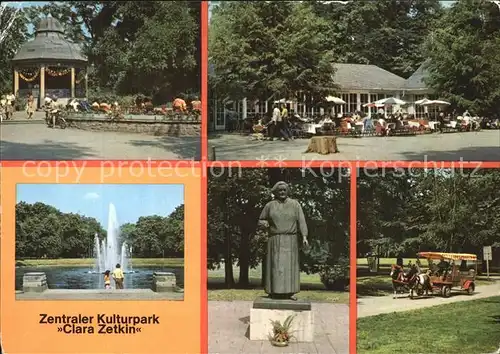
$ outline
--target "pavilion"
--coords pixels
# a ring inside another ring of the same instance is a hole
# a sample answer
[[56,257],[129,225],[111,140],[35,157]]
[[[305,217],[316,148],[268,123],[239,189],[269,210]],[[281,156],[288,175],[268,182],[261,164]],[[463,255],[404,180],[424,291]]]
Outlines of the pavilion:
[[56,97],[63,102],[73,98],[86,98],[88,86],[87,67],[87,58],[83,55],[80,47],[66,38],[63,26],[58,20],[52,17],[48,17],[41,20],[35,31],[35,38],[22,45],[12,61],[14,72],[14,93],[20,97],[27,97],[31,92],[37,100],[40,108],[43,104],[43,99],[48,96]]

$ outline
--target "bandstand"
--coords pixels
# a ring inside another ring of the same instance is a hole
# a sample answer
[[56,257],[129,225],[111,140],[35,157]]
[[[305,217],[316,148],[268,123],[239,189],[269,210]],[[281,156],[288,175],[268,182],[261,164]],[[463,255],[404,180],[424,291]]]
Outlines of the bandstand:
[[56,97],[63,102],[73,98],[86,99],[88,89],[87,60],[78,45],[65,38],[65,33],[63,27],[59,21],[51,16],[41,20],[36,30],[34,39],[23,44],[11,62],[14,69],[14,94],[21,98],[26,98],[31,92],[38,101],[39,108],[43,103],[43,98],[49,96]]

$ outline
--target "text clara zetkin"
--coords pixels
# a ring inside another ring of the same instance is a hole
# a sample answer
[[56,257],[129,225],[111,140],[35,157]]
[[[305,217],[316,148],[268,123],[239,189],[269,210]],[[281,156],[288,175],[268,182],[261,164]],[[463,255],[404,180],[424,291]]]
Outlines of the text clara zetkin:
[[160,323],[158,315],[142,316],[125,316],[117,314],[107,315],[109,314],[98,314],[94,316],[86,316],[81,314],[75,315],[59,315],[39,314],[40,317],[39,324],[46,325],[48,324],[57,325],[58,332],[69,334],[133,334],[141,332],[141,326],[146,325],[159,325]]

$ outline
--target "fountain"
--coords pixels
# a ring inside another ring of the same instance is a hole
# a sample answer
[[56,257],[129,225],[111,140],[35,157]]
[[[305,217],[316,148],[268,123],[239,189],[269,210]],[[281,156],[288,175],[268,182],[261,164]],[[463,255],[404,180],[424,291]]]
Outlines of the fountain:
[[94,242],[95,271],[97,273],[103,273],[107,270],[113,271],[117,263],[119,263],[124,273],[131,273],[128,266],[128,257],[130,249],[128,247],[126,243],[120,240],[119,229],[119,225],[117,219],[116,207],[110,202],[108,216],[107,236],[105,240],[101,241],[97,233],[96,232]]

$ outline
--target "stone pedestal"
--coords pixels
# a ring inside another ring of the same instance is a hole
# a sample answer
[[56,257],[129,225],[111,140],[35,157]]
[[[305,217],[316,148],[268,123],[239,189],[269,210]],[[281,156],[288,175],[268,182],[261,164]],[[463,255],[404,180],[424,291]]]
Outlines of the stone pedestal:
[[315,136],[310,139],[308,147],[305,153],[316,153],[324,155],[332,153],[338,153],[339,151],[337,146],[336,137],[332,136]]
[[283,323],[289,315],[294,316],[291,326],[291,333],[296,341],[301,342],[314,342],[314,323],[313,314],[310,302],[301,300],[297,301],[289,300],[279,300],[267,298],[259,298],[254,301],[253,306],[250,312],[250,340],[268,340],[273,330],[271,321],[279,321]]
[[154,272],[153,277],[152,290],[156,292],[174,292],[176,289],[176,275],[171,272]]
[[23,292],[42,292],[48,289],[46,274],[42,272],[32,272],[28,273],[25,273],[23,277]]

